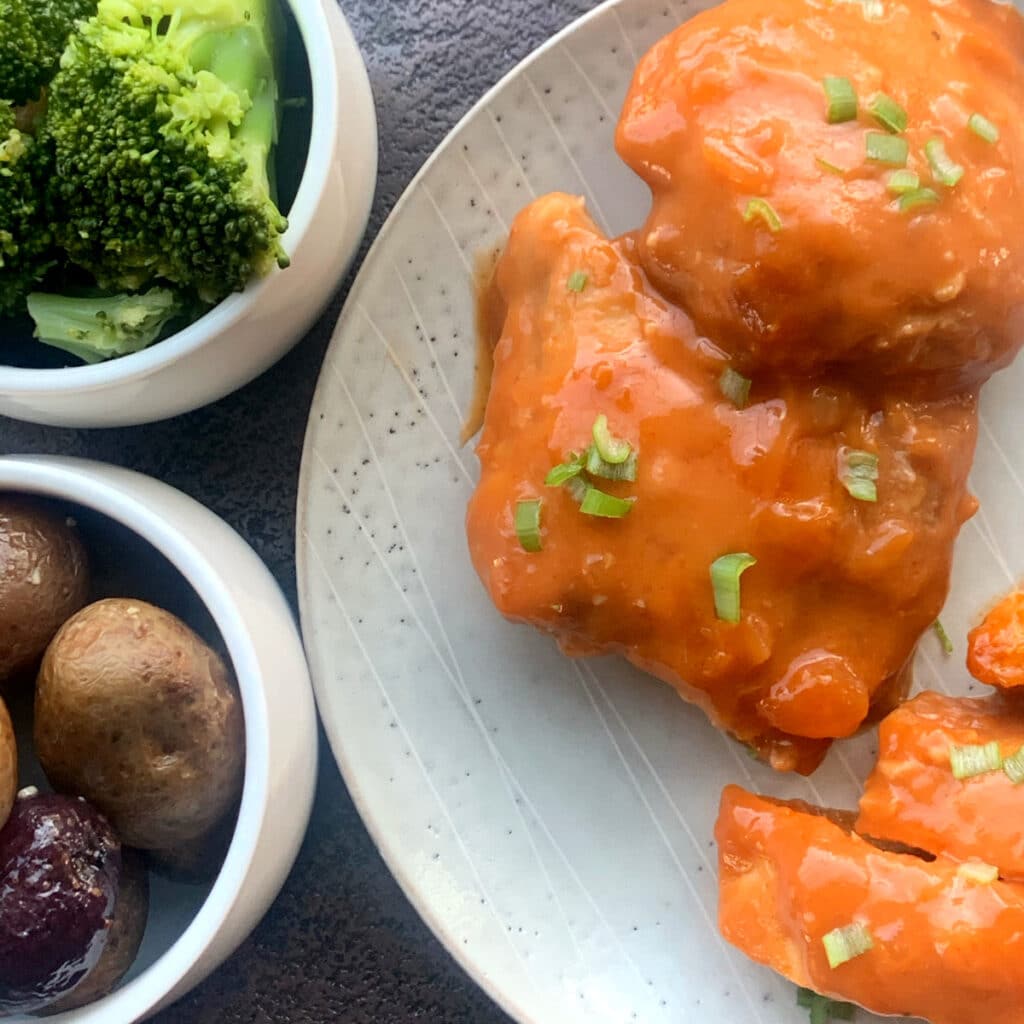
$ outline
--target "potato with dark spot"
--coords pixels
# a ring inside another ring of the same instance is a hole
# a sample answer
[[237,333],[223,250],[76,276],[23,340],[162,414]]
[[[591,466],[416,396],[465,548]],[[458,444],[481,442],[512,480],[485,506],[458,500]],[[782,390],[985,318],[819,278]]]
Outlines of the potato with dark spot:
[[33,668],[60,626],[88,601],[89,575],[85,549],[72,523],[41,503],[20,496],[0,495],[0,683]]
[[125,844],[142,849],[169,849],[206,834],[231,807],[241,788],[244,764],[244,726],[240,697],[223,661],[187,626],[172,614],[141,601],[121,598],[100,601],[85,608],[63,626],[46,651],[38,677],[35,704],[35,741],[38,758],[55,789],[85,796],[107,815]]
[[39,1010],[74,989],[99,962],[108,937],[121,871],[121,848],[109,823],[83,799],[22,791],[4,827],[0,831],[0,1013]]
[[142,855],[135,851],[126,849],[121,852],[123,860],[120,883],[104,950],[97,963],[72,991],[40,1012],[42,1016],[48,1016],[85,1006],[111,992],[136,960],[145,932],[149,910],[149,881]]
[[7,708],[2,699],[0,699],[0,829],[8,818],[14,803],[17,790],[17,746],[12,724]]

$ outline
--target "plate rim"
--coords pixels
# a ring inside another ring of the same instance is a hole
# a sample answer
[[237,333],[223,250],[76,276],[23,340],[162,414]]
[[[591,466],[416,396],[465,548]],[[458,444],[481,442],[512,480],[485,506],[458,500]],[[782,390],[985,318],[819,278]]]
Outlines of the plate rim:
[[361,820],[393,879],[422,921],[458,966],[500,1009],[519,1024],[538,1024],[536,1020],[515,996],[479,967],[476,958],[448,929],[442,917],[435,912],[428,898],[416,886],[412,875],[402,869],[398,851],[393,849],[356,777],[354,767],[346,752],[343,732],[322,713],[329,684],[320,674],[314,656],[314,628],[309,586],[311,568],[307,556],[308,534],[306,529],[308,500],[314,472],[313,439],[320,423],[315,411],[325,386],[326,364],[358,302],[358,292],[378,251],[387,244],[395,224],[425,180],[459,134],[515,80],[565,40],[612,9],[624,5],[629,0],[605,0],[566,25],[517,62],[464,113],[435,148],[404,189],[363,258],[331,334],[312,399],[304,437],[297,490],[295,536],[296,578],[300,626],[318,711],[334,761]]

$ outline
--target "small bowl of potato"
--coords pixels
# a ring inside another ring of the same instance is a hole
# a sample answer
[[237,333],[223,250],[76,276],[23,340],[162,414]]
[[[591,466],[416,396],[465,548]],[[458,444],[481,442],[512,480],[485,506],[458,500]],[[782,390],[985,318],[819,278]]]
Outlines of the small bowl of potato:
[[169,486],[126,470],[73,459],[38,457],[0,457],[0,1021],[134,1022],[185,994],[238,946],[276,897],[296,857],[308,821],[315,783],[317,735],[314,705],[303,649],[289,607],[265,566],[239,536],[213,513]]

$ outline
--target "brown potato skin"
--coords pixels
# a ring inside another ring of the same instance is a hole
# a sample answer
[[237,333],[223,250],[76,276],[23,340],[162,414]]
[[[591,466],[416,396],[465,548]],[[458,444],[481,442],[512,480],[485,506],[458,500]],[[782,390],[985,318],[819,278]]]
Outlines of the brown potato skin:
[[54,788],[84,796],[106,813],[125,844],[141,849],[167,849],[206,834],[230,807],[241,789],[244,761],[244,724],[240,699],[223,661],[188,626],[167,612],[139,600],[116,598],[95,602],[65,623],[46,651],[37,680],[34,730],[37,755]]
[[37,1012],[41,1016],[49,1016],[81,1007],[97,1000],[113,990],[135,961],[143,940],[149,913],[149,880],[142,854],[123,848],[121,878],[105,947],[97,963],[81,982],[65,996]]
[[0,698],[0,829],[6,822],[12,809],[17,792],[17,745],[12,723],[5,703]]
[[76,530],[64,519],[41,504],[19,496],[0,495],[0,683],[33,668],[62,624],[87,602],[89,591],[88,556]]

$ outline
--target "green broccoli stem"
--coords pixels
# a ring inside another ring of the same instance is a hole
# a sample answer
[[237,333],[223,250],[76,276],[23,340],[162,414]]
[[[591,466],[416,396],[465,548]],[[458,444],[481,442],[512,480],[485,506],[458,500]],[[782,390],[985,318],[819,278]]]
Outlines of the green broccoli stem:
[[86,298],[39,293],[28,295],[28,310],[36,326],[35,335],[41,342],[67,352],[91,364],[142,350],[157,341],[168,322],[183,312],[184,305],[173,292],[162,288],[155,288],[141,295],[116,295],[97,298]]

